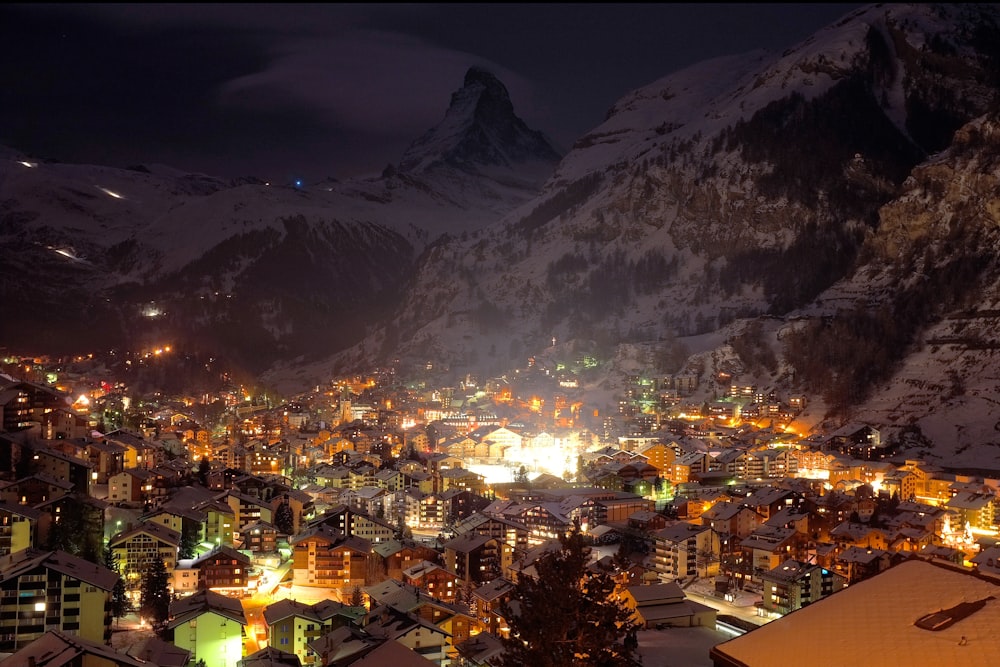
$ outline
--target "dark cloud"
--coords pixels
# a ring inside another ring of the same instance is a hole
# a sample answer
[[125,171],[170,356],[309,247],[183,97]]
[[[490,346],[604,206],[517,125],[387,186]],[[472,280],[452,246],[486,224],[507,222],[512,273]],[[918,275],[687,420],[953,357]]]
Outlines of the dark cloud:
[[398,159],[409,143],[442,118],[450,97],[471,65],[487,66],[508,86],[516,110],[531,126],[546,132],[564,146],[602,121],[606,110],[625,93],[702,59],[760,48],[783,49],[860,5],[600,4],[258,4],[183,4],[0,5],[0,39],[6,54],[0,72],[0,143],[43,157],[113,165],[154,162],[227,176],[253,173],[270,178],[343,176],[377,169]]

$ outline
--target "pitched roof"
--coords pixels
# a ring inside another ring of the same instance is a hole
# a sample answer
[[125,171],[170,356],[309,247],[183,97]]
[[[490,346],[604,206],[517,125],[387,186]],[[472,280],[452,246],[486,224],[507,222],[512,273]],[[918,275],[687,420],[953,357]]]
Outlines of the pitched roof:
[[21,576],[41,567],[78,579],[83,582],[108,591],[112,590],[119,577],[117,573],[102,565],[95,564],[62,551],[43,551],[32,548],[27,548],[0,558],[0,582],[6,582]]
[[301,662],[297,654],[285,652],[271,646],[267,646],[245,657],[238,662],[239,667],[301,667]]
[[807,663],[812,667],[832,667],[858,660],[868,667],[893,667],[921,664],[951,665],[966,664],[971,660],[983,665],[1000,663],[1000,642],[995,641],[995,630],[1000,624],[1000,579],[979,575],[959,567],[915,558],[908,560],[743,635],[717,645],[709,651],[713,664],[721,666],[766,667],[795,667]]
[[111,664],[117,667],[150,667],[150,664],[127,654],[119,652],[107,645],[87,640],[78,636],[72,636],[57,630],[49,630],[26,646],[3,660],[4,664],[17,665],[28,665],[33,664],[39,667],[70,667],[80,664],[84,656],[94,656],[100,660],[101,664]]
[[174,628],[192,619],[207,613],[215,613],[244,625],[248,624],[244,615],[242,604],[238,599],[232,598],[210,590],[202,590],[190,596],[173,601],[170,605],[170,613],[171,619],[168,625],[169,628]]
[[141,534],[147,534],[161,541],[174,546],[179,546],[181,539],[181,533],[159,523],[149,521],[140,523],[139,525],[129,530],[123,531],[113,536],[109,542],[109,546],[113,546]]

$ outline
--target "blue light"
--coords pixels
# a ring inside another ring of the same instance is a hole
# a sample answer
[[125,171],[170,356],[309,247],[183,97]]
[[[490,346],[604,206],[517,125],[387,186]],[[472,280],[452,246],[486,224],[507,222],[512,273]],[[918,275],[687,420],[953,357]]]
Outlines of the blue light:
[[295,182],[295,186],[297,187],[301,187],[302,185],[302,180],[300,179],[296,179]]

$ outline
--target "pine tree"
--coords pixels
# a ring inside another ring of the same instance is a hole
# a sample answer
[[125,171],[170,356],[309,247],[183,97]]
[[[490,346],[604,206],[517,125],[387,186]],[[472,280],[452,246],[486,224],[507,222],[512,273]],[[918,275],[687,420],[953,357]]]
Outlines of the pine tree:
[[169,608],[171,600],[169,589],[169,580],[165,565],[162,558],[156,558],[142,580],[141,591],[140,613],[151,620],[154,626],[161,626],[169,619]]
[[364,598],[364,594],[360,586],[356,585],[352,590],[349,600],[349,606],[356,607],[361,607],[365,605]]
[[498,667],[579,667],[583,666],[632,667],[639,665],[634,638],[637,628],[629,610],[614,597],[615,583],[609,572],[589,570],[589,549],[577,524],[570,535],[561,539],[561,549],[547,553],[535,564],[536,576],[521,574],[513,590],[511,601],[504,605],[504,615],[510,622],[510,636],[502,640],[506,648]]
[[96,512],[82,495],[74,492],[66,502],[62,502],[58,507],[59,511],[51,525],[44,543],[45,549],[62,551],[96,563],[102,554],[103,526],[99,519],[104,513]]
[[131,603],[127,594],[124,578],[120,576],[120,566],[118,557],[111,548],[106,547],[104,551],[104,566],[118,574],[119,576],[112,590],[112,594],[110,603],[112,616],[117,620],[126,615],[131,611]]
[[274,523],[280,532],[290,536],[294,534],[294,516],[293,511],[290,505],[287,501],[283,501],[276,509],[274,515]]
[[190,559],[196,556],[200,539],[200,530],[199,525],[192,522],[184,522],[182,526],[181,542],[179,546],[178,557],[182,559]]
[[207,457],[208,456],[203,456],[199,462],[198,471],[198,477],[199,481],[202,486],[208,487],[208,476],[211,471],[211,464]]

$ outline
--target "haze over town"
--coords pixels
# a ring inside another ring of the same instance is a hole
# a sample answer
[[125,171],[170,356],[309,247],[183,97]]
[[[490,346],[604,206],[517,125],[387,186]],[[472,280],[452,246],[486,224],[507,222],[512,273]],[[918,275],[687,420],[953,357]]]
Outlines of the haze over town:
[[1000,658],[999,407],[1000,233],[995,193],[1000,191],[1000,9],[995,5],[180,5],[3,6],[0,34],[33,55],[2,75],[22,103],[0,111],[0,513],[0,665],[154,667],[698,665],[714,666],[954,664]]

